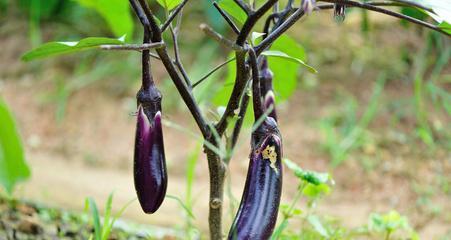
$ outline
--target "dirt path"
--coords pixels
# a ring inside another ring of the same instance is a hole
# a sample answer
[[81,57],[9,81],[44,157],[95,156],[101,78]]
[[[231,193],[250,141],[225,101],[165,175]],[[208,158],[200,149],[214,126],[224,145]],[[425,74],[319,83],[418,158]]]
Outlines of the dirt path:
[[[32,180],[19,190],[19,196],[45,203],[50,205],[79,210],[83,210],[85,197],[93,196],[101,206],[110,192],[115,191],[114,209],[118,209],[135,196],[131,172],[131,157],[133,149],[134,120],[127,107],[117,108],[120,103],[104,94],[96,94],[96,101],[88,101],[97,90],[93,88],[76,94],[69,104],[66,120],[59,125],[54,122],[52,107],[36,104],[34,97],[24,96],[16,93],[30,91],[29,86],[8,82],[4,86],[3,94],[15,113],[24,136],[28,158],[33,170]],[[403,177],[396,176],[397,166],[394,173],[384,175],[379,171],[366,174],[356,162],[351,161],[336,170],[334,178],[337,184],[331,195],[321,202],[319,211],[343,220],[345,226],[356,227],[366,223],[370,212],[386,211],[396,209],[412,218],[414,222],[423,221],[422,218],[415,219],[417,215],[412,208],[415,204],[415,195],[412,191],[409,180]],[[288,112],[286,107],[280,111],[284,116],[281,124],[285,139],[285,155],[306,168],[322,171],[328,170],[327,160],[314,146],[319,140],[316,130],[302,120],[309,111],[296,113]],[[169,174],[170,179],[168,193],[183,198],[185,191],[184,168],[187,155],[196,144],[185,134],[171,128],[165,128],[166,146]],[[174,200],[168,199],[157,214],[148,216],[142,213],[136,202],[125,212],[124,217],[140,222],[164,226],[182,226],[184,217],[181,209]],[[196,215],[196,225],[205,230],[207,212],[205,207],[208,197],[208,174],[204,158],[200,159],[196,171],[196,180],[193,191],[195,198],[194,214]],[[244,181],[247,165],[247,146],[248,138],[242,137],[242,145],[230,167],[232,175],[232,191],[235,197],[239,199]],[[428,239],[445,234],[449,229],[446,223],[439,219],[428,222],[419,232],[423,239]],[[285,178],[283,201],[288,202],[295,190],[295,178],[287,171]],[[170,113],[166,118],[183,125],[184,114]],[[228,227],[231,220],[228,213],[225,219]],[[27,105],[27,114],[19,113]],[[307,96],[298,101],[309,101]],[[351,171],[354,178],[347,177]]]

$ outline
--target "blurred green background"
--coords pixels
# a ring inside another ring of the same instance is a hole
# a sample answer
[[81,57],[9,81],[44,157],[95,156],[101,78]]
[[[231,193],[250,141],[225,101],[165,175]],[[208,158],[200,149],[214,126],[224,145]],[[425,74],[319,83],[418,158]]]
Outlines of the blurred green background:
[[[438,33],[385,16],[349,8],[344,23],[335,22],[331,11],[315,12],[300,21],[274,45],[272,49],[287,52],[317,69],[317,74],[311,73],[298,64],[270,57],[270,66],[274,72],[281,131],[284,137],[285,157],[305,169],[329,173],[333,181],[325,189],[315,187],[316,195],[305,190],[295,209],[291,209],[288,226],[281,235],[286,239],[380,239],[388,235],[392,238],[450,239],[451,235],[451,150],[451,90],[450,39]],[[132,158],[136,108],[135,95],[140,86],[140,54],[136,52],[113,52],[94,50],[28,62],[21,61],[21,55],[49,41],[76,41],[88,37],[118,38],[124,35],[126,43],[140,43],[142,38],[141,26],[125,0],[70,1],[60,0],[0,0],[0,40],[2,47],[0,55],[0,128],[6,126],[14,132],[0,131],[3,143],[17,143],[15,159],[25,159],[31,170],[31,177],[14,190],[14,199],[26,199],[39,213],[37,223],[45,229],[40,233],[45,238],[48,228],[58,221],[64,226],[80,222],[90,226],[91,218],[72,220],[52,215],[53,207],[64,212],[81,212],[84,208],[84,199],[89,196],[98,203],[100,212],[105,213],[103,202],[114,191],[113,211],[117,211],[135,196],[132,180]],[[208,193],[208,169],[197,138],[192,135],[200,135],[160,61],[152,60],[153,75],[163,95],[165,142],[169,176],[168,194],[176,198],[166,200],[160,211],[153,215],[142,214],[136,200],[121,214],[123,231],[131,233],[130,222],[154,225],[145,227],[152,238],[174,237],[186,231],[192,236],[207,233],[206,208]],[[229,38],[235,36],[208,1],[189,2],[184,11],[179,39],[182,60],[192,81],[199,79],[214,67],[230,58],[230,52],[207,37],[199,29],[198,25],[205,22]],[[234,66],[230,63],[195,88],[194,93],[207,117],[214,121],[230,93]],[[227,230],[241,195],[246,173],[251,116],[230,166],[224,219]],[[297,197],[299,179],[286,167],[282,203],[290,204]],[[8,217],[17,206],[11,207],[7,200],[0,200],[0,218],[4,223],[0,235],[18,226]],[[167,13],[156,1],[148,1],[160,20],[164,20]],[[419,10],[393,8],[416,18],[427,19]],[[10,167],[19,180],[30,175],[23,167]],[[2,184],[12,191],[11,180],[2,175]],[[282,208],[279,222],[287,215],[288,205]],[[259,23],[254,31],[261,32],[264,23]],[[170,34],[165,34],[165,41],[171,46]],[[5,190],[2,199],[10,199]],[[21,139],[12,139],[18,134]]]

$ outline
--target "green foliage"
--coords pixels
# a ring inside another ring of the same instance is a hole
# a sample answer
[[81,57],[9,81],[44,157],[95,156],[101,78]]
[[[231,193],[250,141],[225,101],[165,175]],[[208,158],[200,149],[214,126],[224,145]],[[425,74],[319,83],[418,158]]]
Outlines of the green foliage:
[[85,210],[90,210],[92,219],[91,218],[94,228],[94,235],[90,237],[90,239],[101,240],[105,240],[109,239],[109,236],[116,220],[121,216],[128,206],[137,199],[134,199],[125,204],[113,217],[112,215],[112,211],[113,193],[111,193],[108,198],[105,205],[105,211],[103,219],[103,224],[101,223],[100,214],[96,203],[94,199],[90,197],[85,200]]
[[246,22],[247,17],[246,13],[236,4],[234,0],[219,0],[218,3],[220,7],[241,24],[244,24],[245,20]]
[[102,45],[119,45],[124,43],[124,38],[122,37],[118,39],[111,38],[95,37],[90,37],[81,40],[77,42],[49,42],[42,45],[24,54],[21,59],[24,61],[29,61],[42,58],[64,54],[78,52],[98,47]]
[[[283,58],[270,58],[268,60],[271,71],[274,73],[274,86],[275,92],[277,99],[276,103],[286,100],[293,94],[297,87],[299,64]],[[277,39],[271,47],[270,50],[275,51],[279,51],[285,53],[289,53],[289,56],[306,62],[307,58],[304,48],[294,39],[287,35],[283,35]]]
[[[385,83],[385,75],[381,74],[378,79],[368,106],[362,116],[358,121],[356,118],[355,102],[351,102],[345,105],[348,107],[348,111],[341,111],[338,115],[331,118],[326,118],[320,122],[320,129],[323,134],[325,140],[322,145],[331,157],[331,162],[332,166],[336,167],[346,159],[350,151],[359,147],[364,144],[365,131],[370,123],[374,118],[377,112],[380,97],[383,91]],[[337,125],[342,128],[337,129]]]
[[393,210],[385,214],[372,213],[369,217],[368,230],[374,233],[385,233],[385,238],[386,240],[390,239],[391,234],[398,230],[406,230],[410,236],[410,239],[415,239],[415,240],[419,239],[417,234],[410,226],[406,217],[401,215],[396,211]]
[[133,31],[134,25],[130,11],[129,2],[124,0],[76,0],[83,6],[96,10],[105,20],[116,37],[120,37],[126,35],[127,39],[131,38]]
[[313,184],[314,185],[318,185],[326,183],[330,178],[330,175],[327,173],[321,173],[313,171],[306,171],[304,170],[296,164],[288,159],[284,159],[284,163],[290,170],[294,172],[295,176],[299,178],[301,180],[307,183]]
[[30,169],[25,160],[23,147],[11,112],[10,112],[2,98],[0,96],[0,183],[9,195],[12,195],[15,185],[19,182],[28,179],[30,175]]
[[276,57],[285,59],[290,61],[296,63],[300,64],[307,68],[311,73],[317,73],[317,70],[304,62],[304,61],[295,57],[292,57],[285,53],[280,51],[273,50],[270,50],[262,52],[262,55],[272,57]]
[[182,1],[183,0],[157,0],[158,3],[168,11],[172,10],[174,8],[179,5]]
[[441,22],[438,26],[439,27],[443,30],[447,32],[449,34],[451,34],[451,24],[445,21]]

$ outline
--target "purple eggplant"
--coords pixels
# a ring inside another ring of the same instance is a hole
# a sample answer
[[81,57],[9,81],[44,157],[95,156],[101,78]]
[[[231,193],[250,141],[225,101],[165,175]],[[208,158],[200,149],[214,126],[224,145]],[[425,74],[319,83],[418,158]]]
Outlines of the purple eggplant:
[[141,103],[138,108],[137,123],[134,158],[134,183],[139,202],[142,208],[145,213],[154,213],[161,205],[165,197],[167,186],[167,175],[163,139],[161,113],[157,108],[153,108],[150,104],[155,104],[160,105],[160,103],[148,103]]
[[250,161],[244,191],[238,211],[233,224],[229,233],[228,239],[237,239],[241,240],[248,239],[257,239],[262,240],[270,238],[274,229],[276,223],[282,188],[282,140],[276,123],[274,119],[267,116],[265,120],[252,135],[251,143],[252,149],[250,155]]
[[262,97],[263,95],[264,99],[264,108],[267,109],[272,105],[272,109],[270,113],[269,112],[269,116],[273,118],[277,121],[277,116],[275,106],[275,98],[273,90],[273,73],[270,69],[268,65],[267,57],[263,57],[259,71],[260,85],[260,92]]

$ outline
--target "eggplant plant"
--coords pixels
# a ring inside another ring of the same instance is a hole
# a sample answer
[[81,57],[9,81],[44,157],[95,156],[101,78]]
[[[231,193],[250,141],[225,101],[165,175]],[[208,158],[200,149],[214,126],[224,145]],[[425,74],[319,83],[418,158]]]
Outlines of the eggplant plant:
[[[209,221],[210,239],[224,239],[222,216],[224,188],[227,166],[231,159],[231,154],[224,154],[219,150],[226,146],[227,153],[234,151],[251,98],[254,112],[254,124],[251,138],[248,173],[239,209],[228,234],[228,239],[268,239],[272,236],[277,217],[282,189],[282,135],[278,128],[275,99],[278,94],[273,85],[273,75],[268,57],[283,58],[303,65],[312,72],[317,72],[302,60],[292,56],[290,52],[274,51],[270,49],[286,32],[303,18],[315,11],[332,11],[331,15],[338,21],[344,21],[346,8],[359,8],[395,17],[439,32],[449,37],[451,33],[449,10],[450,6],[440,0],[410,1],[405,0],[373,1],[343,0],[310,0],[292,1],[267,0],[257,1],[229,0],[211,1],[211,7],[217,11],[233,33],[231,37],[222,35],[206,24],[201,24],[200,30],[233,53],[233,58],[214,68],[198,81],[192,81],[180,57],[180,47],[178,43],[183,9],[189,4],[198,4],[189,0],[156,0],[164,7],[167,14],[165,21],[160,21],[154,13],[158,11],[150,7],[148,0],[129,0],[130,5],[143,27],[144,37],[142,44],[125,44],[123,39],[87,38],[77,42],[55,42],[45,44],[25,54],[22,59],[30,60],[47,56],[96,48],[104,50],[126,50],[142,52],[142,85],[137,94],[137,123],[134,160],[134,172],[135,188],[143,211],[147,213],[155,213],[164,199],[168,179],[166,169],[162,128],[161,105],[162,95],[171,93],[160,92],[153,81],[149,58],[153,57],[160,61],[176,87],[178,93],[194,119],[204,140],[204,153],[206,154],[210,177],[209,210]],[[192,91],[210,75],[227,64],[233,64],[236,70],[231,93],[219,119],[207,119]],[[427,22],[389,9],[394,6],[415,8],[429,14],[437,23]],[[174,56],[170,55],[168,46],[163,37],[165,32],[169,32],[174,50]],[[261,32],[257,31],[258,23],[263,23]]]

